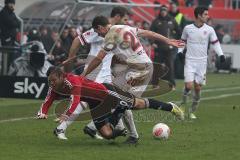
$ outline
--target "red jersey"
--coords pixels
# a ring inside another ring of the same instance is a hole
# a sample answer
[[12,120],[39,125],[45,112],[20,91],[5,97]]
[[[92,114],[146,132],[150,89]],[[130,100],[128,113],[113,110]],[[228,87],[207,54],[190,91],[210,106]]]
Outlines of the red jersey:
[[81,76],[74,75],[69,73],[70,74],[66,74],[64,82],[64,84],[61,89],[61,91],[54,91],[50,86],[47,97],[45,99],[44,103],[43,103],[41,108],[41,112],[45,114],[47,113],[54,100],[57,100],[67,96],[71,97],[71,104],[68,109],[66,113],[67,115],[71,115],[75,110],[78,104],[80,103],[81,97],[85,97],[88,98],[103,101],[108,94],[108,91],[106,87],[102,84],[89,80]]

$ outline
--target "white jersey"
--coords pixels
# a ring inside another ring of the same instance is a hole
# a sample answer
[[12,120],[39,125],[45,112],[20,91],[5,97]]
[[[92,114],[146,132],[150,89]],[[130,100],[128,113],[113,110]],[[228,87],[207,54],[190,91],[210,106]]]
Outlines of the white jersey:
[[[98,33],[94,32],[94,29],[91,29],[78,36],[78,38],[80,42],[82,45],[91,44],[91,46],[88,58],[89,61],[93,59],[93,57],[97,56],[98,53],[101,49],[101,47],[104,41],[104,38],[99,36]],[[114,56],[110,53],[104,57],[102,65],[94,70],[88,77],[89,78],[95,80],[96,82],[103,83],[103,82],[110,83],[112,82],[111,70],[110,66],[111,67],[112,56]],[[92,78],[90,77],[94,77],[94,79]],[[86,65],[85,67],[87,67]]]
[[206,24],[205,24],[201,27],[197,27],[196,25],[192,24],[189,25],[185,26],[184,30],[183,31],[181,39],[185,40],[186,42],[187,51],[186,54],[186,60],[199,60],[205,62],[207,61],[208,46],[210,42],[211,43],[213,44],[219,41],[214,30],[212,27]]
[[[121,89],[126,90],[136,96],[141,96],[144,91],[145,91],[148,84],[151,79],[153,69],[152,62],[146,53],[137,36],[138,32],[138,29],[125,25],[113,25],[110,29],[106,35],[104,40],[103,49],[108,53],[111,51],[112,54],[117,56],[117,57],[128,64],[121,68],[118,64],[114,70],[112,71],[119,74],[115,74],[115,78],[113,83],[121,88]],[[136,77],[144,79],[141,83],[136,86],[132,86],[127,83],[128,80],[132,78],[138,78]],[[131,65],[135,63],[137,65]]]
[[110,29],[105,37],[104,43],[103,45],[103,49],[108,52],[111,51],[113,54],[118,56],[130,63],[151,63],[150,59],[147,55],[143,47],[140,42],[139,38],[137,37],[138,31],[138,29],[125,25],[115,25],[110,28]]

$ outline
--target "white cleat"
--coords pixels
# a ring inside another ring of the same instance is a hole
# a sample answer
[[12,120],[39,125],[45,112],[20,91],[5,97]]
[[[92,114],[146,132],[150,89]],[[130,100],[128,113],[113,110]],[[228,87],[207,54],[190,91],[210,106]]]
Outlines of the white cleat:
[[196,114],[190,113],[189,116],[189,118],[195,120],[193,119],[197,119],[198,118],[194,115]]
[[66,137],[63,129],[57,129],[57,127],[54,131],[54,135],[59,139],[63,140],[67,140],[69,138]]
[[97,134],[93,137],[96,139],[102,140],[104,138],[98,134]]

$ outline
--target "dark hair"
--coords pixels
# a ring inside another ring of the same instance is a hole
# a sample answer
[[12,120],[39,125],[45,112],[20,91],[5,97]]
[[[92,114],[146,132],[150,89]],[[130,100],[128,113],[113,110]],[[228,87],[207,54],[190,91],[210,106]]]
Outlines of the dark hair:
[[98,29],[99,24],[100,26],[104,26],[104,27],[108,25],[109,24],[110,24],[108,19],[106,17],[102,16],[96,16],[93,20],[92,24],[92,28],[97,29]]
[[127,8],[119,6],[118,7],[114,7],[111,12],[110,16],[112,17],[116,17],[114,16],[119,15],[120,17],[124,17],[126,15],[130,14],[130,13]]
[[5,4],[9,4],[10,3],[15,4],[15,0],[5,0]]
[[48,78],[49,76],[49,75],[53,73],[57,75],[59,77],[64,73],[60,67],[53,66],[49,67],[49,68],[46,74],[47,76]]
[[201,15],[205,12],[203,11],[208,11],[208,8],[203,6],[199,6],[195,8],[194,11],[195,18],[198,18],[198,15]]

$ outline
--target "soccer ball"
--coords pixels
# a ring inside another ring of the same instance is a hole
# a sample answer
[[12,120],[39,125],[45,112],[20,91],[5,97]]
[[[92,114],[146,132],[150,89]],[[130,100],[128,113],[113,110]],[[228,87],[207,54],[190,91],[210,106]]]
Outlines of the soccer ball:
[[168,138],[170,134],[170,128],[165,124],[163,123],[159,123],[157,124],[153,127],[153,131],[152,133],[154,138],[159,139],[168,139]]

